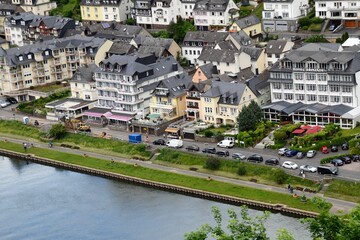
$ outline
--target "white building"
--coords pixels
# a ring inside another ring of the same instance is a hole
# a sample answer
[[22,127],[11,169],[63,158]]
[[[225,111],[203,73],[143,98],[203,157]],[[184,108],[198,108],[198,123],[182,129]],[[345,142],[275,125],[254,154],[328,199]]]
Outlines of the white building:
[[78,68],[70,81],[71,93],[72,98],[80,99],[84,100],[93,101],[98,99],[96,87],[96,83],[94,79],[94,72],[99,68],[94,64],[89,64],[91,65],[86,65]]
[[263,0],[264,8],[262,13],[263,19],[263,28],[265,32],[280,31],[295,31],[297,27],[297,19],[307,14],[309,7],[309,1],[307,0],[299,1],[301,0]]
[[265,50],[266,56],[267,65],[270,66],[271,66],[277,62],[277,61],[285,56],[285,53],[289,52],[293,47],[294,46],[294,42],[290,42],[285,40],[270,40],[267,45]]
[[57,5],[55,1],[45,0],[13,0],[11,1],[13,5],[20,5],[21,8],[24,9],[25,12],[32,12],[36,15],[49,15],[50,11],[55,8],[57,7]]
[[203,1],[197,1],[195,5],[193,14],[194,18],[194,23],[198,30],[203,30],[205,31],[213,29],[223,29],[228,26],[232,23],[234,18],[238,17],[238,13],[239,9],[233,0],[220,0],[216,1],[210,0],[205,0]]
[[343,24],[346,27],[353,28],[357,28],[360,26],[359,15],[360,2],[356,0],[337,1],[319,0],[315,0],[315,13],[316,17],[325,19],[329,19],[337,25]]

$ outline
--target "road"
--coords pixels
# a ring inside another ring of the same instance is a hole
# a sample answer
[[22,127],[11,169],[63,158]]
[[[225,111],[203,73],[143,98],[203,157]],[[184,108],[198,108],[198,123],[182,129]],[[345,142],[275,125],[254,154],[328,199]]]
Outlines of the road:
[[[214,144],[199,142],[195,142],[194,140],[184,139],[184,148],[179,150],[186,151],[185,147],[192,144],[195,144],[200,147],[200,150],[197,154],[205,154],[200,151],[207,147],[214,147],[218,150],[229,150],[230,156],[225,158],[232,161],[231,156],[233,153],[241,153],[247,156],[254,154],[260,154],[265,160],[271,158],[278,158],[280,162],[280,166],[285,161],[291,161],[299,165],[299,166],[308,164],[316,167],[319,165],[322,158],[340,154],[345,154],[350,152],[339,149],[338,153],[330,153],[325,155],[319,152],[318,152],[314,158],[309,159],[307,158],[301,159],[282,157],[277,154],[277,150],[268,149],[242,148],[235,147],[230,149],[223,149],[216,147],[215,143]],[[353,181],[360,181],[360,162],[355,162],[339,167],[339,174],[336,178]],[[108,128],[102,128],[92,127],[92,134],[97,135],[105,131],[109,135],[117,139],[126,140],[128,139],[128,132],[122,131],[109,130]],[[0,107],[0,118],[7,119],[15,119],[21,121],[24,115],[18,112],[10,111],[15,106],[12,105],[2,109]],[[38,120],[41,126],[54,124],[58,122],[38,118],[30,117],[30,121],[31,125],[35,120]],[[315,173],[307,173],[306,178],[312,179],[318,181],[320,180],[325,176]],[[293,170],[285,169],[286,172],[293,175],[298,175],[301,170]],[[150,144],[154,140],[160,138],[155,136],[149,136],[148,140]],[[152,145],[153,148],[160,148],[165,146],[158,146]],[[263,163],[252,163],[255,164],[265,164]]]

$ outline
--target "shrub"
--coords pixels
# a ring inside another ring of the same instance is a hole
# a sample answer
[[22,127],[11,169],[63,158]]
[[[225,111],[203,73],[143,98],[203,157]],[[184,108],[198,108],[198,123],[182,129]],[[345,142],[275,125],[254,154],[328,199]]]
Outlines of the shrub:
[[316,17],[315,17],[311,19],[311,23],[315,24],[319,24],[323,23],[324,20],[320,18]]
[[310,21],[309,17],[305,16],[307,17],[300,18],[298,22],[301,28],[304,29],[305,25],[306,26],[308,27],[311,23],[311,19]]
[[288,179],[288,175],[286,174],[284,170],[280,169],[273,169],[273,179],[274,179],[276,183],[280,184],[284,184],[287,180]]
[[237,173],[239,176],[243,176],[246,175],[247,171],[246,166],[244,164],[240,164],[238,169]]
[[208,137],[209,138],[213,136],[214,134],[212,131],[208,130],[207,129],[204,133],[205,137]]
[[340,154],[338,155],[329,157],[321,159],[320,164],[323,164],[330,163],[330,162],[332,159],[339,158],[343,156],[348,156],[348,154]]
[[217,170],[219,169],[221,164],[220,160],[214,157],[210,157],[205,161],[205,165],[204,168],[212,170]]
[[274,139],[277,143],[279,140],[279,142],[283,141],[287,139],[287,135],[286,132],[280,129],[280,130],[275,131],[274,134]]
[[65,137],[65,136],[67,132],[66,133],[66,128],[61,124],[56,124],[52,126],[49,133],[52,138],[56,139],[60,139],[64,137]]

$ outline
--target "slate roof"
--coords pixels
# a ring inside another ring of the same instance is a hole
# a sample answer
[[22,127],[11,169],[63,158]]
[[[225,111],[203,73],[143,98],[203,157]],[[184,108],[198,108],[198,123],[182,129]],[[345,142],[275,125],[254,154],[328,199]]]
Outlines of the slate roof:
[[285,58],[290,60],[293,62],[299,62],[303,61],[307,59],[312,59],[319,63],[326,63],[332,61],[336,61],[340,63],[347,63],[352,60],[355,60],[355,55],[360,55],[352,52],[339,52],[319,51],[315,52],[309,51],[301,51],[297,49],[297,50],[289,52],[291,53],[286,54]]
[[168,97],[177,97],[185,94],[187,89],[189,85],[192,81],[190,77],[189,76],[184,74],[180,74],[163,80],[159,82],[158,83],[157,87],[162,88],[166,88],[169,90],[169,94]]
[[237,19],[236,18],[235,22],[239,27],[239,28],[243,29],[248,27],[251,26],[261,23],[260,19],[258,18],[254,15],[250,15],[248,16],[243,18]]
[[89,64],[91,65],[80,67],[78,68],[73,76],[71,80],[71,82],[84,83],[95,82],[95,80],[93,78],[93,76],[94,72],[98,70],[98,67],[95,65],[97,64]]
[[229,34],[239,45],[244,46],[249,46],[254,45],[253,39],[251,39],[243,30],[239,30],[241,31],[235,32],[229,33]]
[[[7,66],[15,66],[30,63],[35,61],[34,57],[28,60],[26,54],[33,53],[42,53],[46,50],[57,50],[63,48],[90,48],[94,49],[94,54],[88,53],[86,54],[90,56],[94,56],[97,50],[106,40],[98,38],[92,37],[87,37],[79,35],[75,35],[70,37],[40,42],[36,42],[35,44],[26,45],[21,47],[7,49],[0,52],[0,57],[5,57]],[[23,56],[23,61],[19,60],[18,56]],[[51,58],[52,56],[51,54],[46,58]]]
[[130,44],[125,42],[117,41],[118,42],[114,42],[108,52],[110,54],[122,55],[126,55],[132,53],[135,49],[135,47],[134,46]]
[[224,41],[229,34],[228,32],[218,32],[204,31],[200,31],[192,32],[190,31],[186,33],[183,42],[189,41],[188,42],[194,41],[198,42],[217,43]]
[[296,50],[309,51],[338,51],[342,48],[341,44],[337,43],[306,43],[301,47]]
[[263,2],[274,3],[279,3],[286,2],[290,3],[294,1],[295,0],[263,0]]
[[253,77],[254,75],[250,68],[245,68],[247,69],[242,69],[240,72],[236,73],[228,73],[215,76],[210,80],[212,80],[226,82],[230,82],[235,83],[244,82],[249,79]]
[[216,11],[225,11],[227,7],[229,0],[199,0],[195,3],[194,10],[201,10]]
[[251,90],[253,91],[256,96],[260,96],[261,95],[260,90],[270,86],[270,83],[266,80],[268,80],[270,76],[270,72],[268,70],[264,70],[260,75],[255,76],[252,78],[246,81],[246,83]]
[[212,77],[214,73],[215,74],[218,74],[217,67],[218,66],[211,64],[213,63],[207,63],[209,64],[205,64],[201,66],[199,66],[199,68],[203,73],[206,77],[208,79]]
[[[69,18],[60,17],[56,16],[38,16],[33,19],[33,20],[29,25],[29,27],[37,27],[43,22],[48,29],[61,29],[70,21],[74,21],[73,19]],[[74,23],[75,25],[75,22]]]
[[141,39],[143,41],[139,44],[145,46],[149,46],[162,47],[168,50],[169,49],[171,45],[174,41],[173,39],[161,38],[156,38],[148,36],[145,37]]
[[251,47],[242,46],[240,49],[240,51],[245,53],[249,55],[251,58],[251,60],[256,61],[259,57],[261,54],[263,50],[264,49],[259,48]]
[[230,83],[218,81],[213,81],[210,89],[201,95],[201,97],[209,97],[211,98],[220,97],[218,103],[226,104],[237,105],[240,103],[242,95],[245,90],[246,86],[244,83]]
[[145,55],[154,54],[157,58],[163,56],[164,52],[168,52],[164,47],[158,46],[143,46],[143,45],[139,47],[137,51],[138,55],[142,56]]
[[136,36],[142,32],[142,31],[146,32],[142,27],[133,25],[126,25],[115,22],[102,22],[104,23],[99,23],[90,25],[85,27],[85,32],[91,35],[96,35],[94,34],[101,36],[111,35],[113,37],[127,37],[132,38]]
[[228,50],[223,50],[206,48],[203,50],[198,58],[198,60],[209,61],[226,62],[230,63],[234,63],[235,61],[235,52],[239,52],[240,51]]
[[287,43],[287,41],[285,40],[270,40],[267,45],[266,48],[265,52],[268,54],[279,54],[283,53],[283,51]]

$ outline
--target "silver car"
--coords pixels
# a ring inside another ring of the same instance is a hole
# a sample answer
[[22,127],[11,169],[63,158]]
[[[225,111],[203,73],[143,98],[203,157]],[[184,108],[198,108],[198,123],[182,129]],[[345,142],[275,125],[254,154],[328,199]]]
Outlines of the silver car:
[[317,171],[317,168],[309,165],[302,165],[301,167],[300,165],[300,170],[302,170],[308,172],[313,172],[313,173]]
[[4,99],[1,99],[0,102],[0,106],[3,108],[8,106],[12,104],[8,101]]
[[232,158],[235,159],[245,160],[246,158],[246,156],[244,154],[240,153],[234,153],[233,155],[232,153]]
[[308,157],[306,158],[313,158],[316,154],[317,153],[316,150],[310,150],[308,151],[306,156]]

